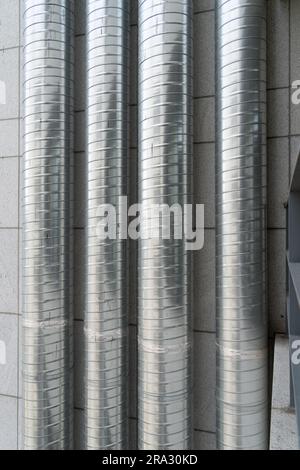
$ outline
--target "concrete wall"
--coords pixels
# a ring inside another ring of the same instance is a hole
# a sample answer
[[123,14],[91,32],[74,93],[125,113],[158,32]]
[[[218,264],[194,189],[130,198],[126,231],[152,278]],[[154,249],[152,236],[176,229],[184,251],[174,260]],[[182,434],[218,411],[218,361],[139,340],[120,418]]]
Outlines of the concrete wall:
[[[19,328],[20,324],[19,309],[19,270],[20,266],[18,254],[19,238],[19,190],[20,142],[19,138],[20,128],[19,70],[20,66],[19,29],[19,0],[0,0],[0,313],[0,342],[2,342],[2,353],[0,357],[0,449],[15,449],[18,445],[18,422],[20,395],[18,350],[19,346]],[[7,353],[2,354],[4,347]]]
[[[0,347],[0,417],[0,449],[15,449],[22,444],[20,426],[21,393],[19,364],[20,334],[19,283],[20,261],[18,254],[20,227],[19,207],[18,203],[20,190],[20,119],[19,80],[20,63],[19,32],[19,4],[23,0],[0,0]],[[214,115],[215,95],[214,72],[214,0],[194,0],[195,72],[194,102],[195,114],[195,202],[205,204],[206,208],[205,248],[195,255],[194,333],[195,379],[194,402],[195,449],[213,449],[215,445],[215,263],[214,178],[215,156],[215,119]],[[290,90],[292,81],[300,79],[300,0],[268,0],[268,43],[269,49],[268,96],[269,113],[268,124],[268,153],[269,203],[268,226],[269,256],[269,298],[270,336],[286,331],[286,269],[285,260],[286,216],[285,203],[287,199],[289,182],[300,146],[300,106],[291,105]],[[75,426],[76,448],[80,448],[82,441],[83,399],[82,364],[83,321],[83,248],[84,226],[84,123],[85,119],[84,70],[85,53],[84,0],[75,0],[76,8],[76,128],[75,159],[76,174],[75,261],[75,355],[76,363],[75,390]],[[130,147],[131,201],[136,201],[137,133],[136,124],[137,109],[136,68],[137,23],[136,0],[132,0],[131,27],[131,40],[132,62],[131,66],[130,115],[131,132]],[[136,436],[136,348],[135,344],[136,322],[136,260],[133,254],[130,261],[130,376],[130,414],[131,448],[135,448]],[[4,342],[6,349],[6,363],[2,365],[1,354]],[[3,99],[3,87],[6,87],[6,100]]]

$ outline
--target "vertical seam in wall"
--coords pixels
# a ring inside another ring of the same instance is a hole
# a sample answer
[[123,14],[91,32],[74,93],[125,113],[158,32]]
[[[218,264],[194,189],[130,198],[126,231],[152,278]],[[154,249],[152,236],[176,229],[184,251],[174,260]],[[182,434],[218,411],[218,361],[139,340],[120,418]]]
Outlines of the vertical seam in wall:
[[[78,261],[75,256],[73,261],[74,277],[73,276],[74,284],[73,300],[74,312],[74,364],[74,378],[80,371],[79,385],[78,387],[74,381],[74,393],[73,408],[74,412],[84,413],[85,409],[85,402],[82,408],[75,405],[82,402],[80,396],[83,383],[83,377],[78,362],[75,357],[76,353],[76,332],[75,328],[79,325],[84,325],[85,319],[85,315],[81,318],[77,318],[75,314],[75,294],[76,290],[75,279],[75,272],[78,268]],[[81,237],[79,240],[79,231],[83,232],[83,237],[85,241],[85,216],[84,218],[84,222],[82,222],[81,217],[78,217],[78,210],[76,202],[74,197],[73,231],[74,247],[75,250],[75,243],[79,242],[81,247]],[[83,33],[74,34],[74,73],[75,77],[74,82],[74,88],[76,80],[78,68],[82,68],[83,65],[80,53],[80,42],[75,40],[78,38],[82,38],[83,42],[85,42],[87,33],[85,28]],[[75,413],[74,414],[73,428],[74,440],[74,450],[83,450],[83,439],[81,434],[79,435],[78,423],[76,423]],[[83,108],[81,109],[76,109],[75,102],[73,111],[74,117],[74,127],[76,127],[75,121],[77,115],[81,113],[85,121],[86,117],[87,106],[86,99],[86,93],[84,93]],[[81,150],[81,142],[77,143],[75,138],[74,143],[74,155],[81,154],[84,156],[83,160],[87,159],[86,146],[85,144]],[[79,158],[74,158],[74,188],[76,187],[77,179],[77,174]],[[76,25],[76,18],[79,14],[75,6],[74,13],[74,21]],[[80,65],[76,64],[76,60],[80,58]],[[78,218],[80,222],[79,227],[76,223]],[[83,49],[85,53],[86,51],[85,45]],[[84,142],[86,137],[84,131]],[[83,246],[83,250],[85,251],[85,246]],[[81,337],[81,329],[79,334]],[[86,193],[84,191],[84,198]]]
[[289,44],[288,46],[289,50],[288,55],[289,53],[289,68],[288,72],[289,88],[289,108],[288,106],[289,112],[289,137],[288,142],[289,162],[289,183],[290,185],[291,177],[291,166],[292,168],[291,161],[291,92],[290,94],[291,88],[291,1],[289,0],[288,4],[289,10],[289,18],[288,22],[289,34]]
[[[197,141],[194,133],[193,140],[194,151],[193,156],[193,162],[195,162],[195,146],[199,146],[210,145],[214,146],[213,158],[216,160],[216,139],[214,133],[214,139],[210,141]],[[200,337],[198,341],[195,338],[195,334],[204,335],[211,335],[210,338],[215,340],[216,335],[216,331],[209,331],[208,329],[204,330],[202,325],[199,330],[193,326],[193,339],[195,344],[201,344]],[[214,110],[216,101],[216,82],[213,94],[197,96],[193,94],[193,99],[194,111],[197,100],[200,107],[202,103],[200,100],[209,99],[214,100]],[[197,12],[195,10],[193,18],[195,22],[196,17],[201,18],[201,15],[211,13],[214,15],[213,21],[215,26],[215,20],[216,8],[214,8]],[[212,436],[216,436],[216,429],[208,431],[203,429],[201,430],[196,427],[194,422],[193,430],[194,440],[196,433],[206,433]],[[214,226],[207,227],[207,226],[204,227],[205,233],[205,237],[207,232],[207,231],[211,231],[215,236],[215,223]],[[195,416],[195,397],[196,393],[195,391],[193,401],[193,410]],[[195,322],[195,312],[194,310],[193,318],[193,322]],[[195,280],[195,269],[194,271],[193,277]],[[199,417],[203,413],[200,411]],[[208,53],[206,49],[205,51],[206,55]],[[195,55],[194,57],[194,66],[195,64]],[[216,123],[216,115],[215,117],[215,125]],[[195,260],[194,262],[194,270],[195,268]],[[200,450],[202,444],[200,442]],[[195,110],[194,112],[194,118],[195,116]],[[194,387],[195,385],[195,379],[194,381]],[[213,50],[214,55],[215,50]],[[215,264],[215,257],[214,262]],[[214,59],[215,62],[215,56]],[[194,302],[194,296],[193,299]]]
[[[289,82],[289,90],[288,94],[289,104],[289,137],[288,141],[289,163],[289,187],[291,183],[292,173],[292,164],[291,157],[292,159],[291,151],[292,147],[291,142],[291,136],[292,132],[291,125],[291,114],[292,110],[291,97],[291,83],[292,77],[291,70],[292,64],[291,57],[292,59],[291,49],[292,45],[291,34],[292,33],[291,28],[291,0],[288,1],[289,13],[288,23],[289,33],[289,46],[288,44],[289,50],[288,49],[289,67],[288,76]],[[289,290],[288,283],[288,267],[286,262],[285,266],[286,266],[285,286],[286,298],[288,297],[288,288]],[[286,248],[287,250],[288,238],[288,231],[287,227],[288,219],[288,209],[286,209],[286,233],[285,237],[286,243]],[[285,319],[286,327],[288,330],[288,318],[287,303],[286,306],[284,314],[285,314]]]
[[18,5],[18,12],[19,16],[18,20],[19,32],[19,43],[18,66],[18,134],[18,201],[17,214],[18,214],[17,249],[18,256],[17,259],[17,297],[18,295],[17,304],[18,315],[17,334],[17,449],[19,449],[19,416],[20,408],[19,404],[20,400],[20,332],[20,326],[21,322],[20,317],[20,250],[20,205],[21,201],[20,180],[20,153],[21,147],[20,143],[21,135],[20,136],[21,130],[20,122],[21,116],[21,82],[20,78],[21,74],[21,17],[21,4],[20,0],[19,0]]
[[[139,17],[138,4],[137,2],[136,24],[131,24],[129,26],[129,46],[131,51],[131,45],[135,40],[136,54],[131,56],[129,60],[130,67],[133,64],[133,68],[129,70],[129,88],[128,92],[129,96],[128,105],[129,121],[130,119],[130,110],[132,107],[136,107],[136,112],[134,124],[130,121],[131,126],[134,125],[136,129],[136,142],[135,169],[137,180],[137,187],[134,191],[132,189],[132,175],[128,173],[128,195],[131,199],[132,191],[134,192],[136,202],[139,202],[139,181],[138,177],[139,173],[139,111],[138,107],[139,101]],[[135,410],[136,418],[132,419],[129,415],[129,423],[131,421],[135,423],[135,432],[131,432],[130,423],[128,429],[130,434],[129,439],[129,443],[130,447],[137,448],[138,436],[139,432],[138,425],[138,374],[135,372],[135,387],[134,391],[135,395]],[[133,279],[135,280],[134,290],[135,300],[134,309],[135,325],[132,325],[135,330],[135,340],[138,336],[138,302],[137,297],[138,267],[139,255],[137,245],[134,248],[134,254],[135,262],[133,267],[134,273]],[[135,352],[134,350],[136,364],[138,364],[138,343],[136,339],[135,344]],[[128,353],[129,369],[129,374],[131,373],[130,352]],[[129,143],[132,136],[132,130],[129,126]],[[130,23],[131,23],[131,16],[133,13],[133,8],[130,11]],[[133,40],[133,33],[136,28],[136,35]],[[134,102],[130,102],[133,95]],[[131,327],[130,323],[129,325],[129,336]],[[131,395],[128,391],[129,395],[129,400],[131,400]],[[130,413],[130,408],[128,408],[128,416]],[[128,314],[129,323],[131,318]],[[129,153],[133,149],[129,148]]]

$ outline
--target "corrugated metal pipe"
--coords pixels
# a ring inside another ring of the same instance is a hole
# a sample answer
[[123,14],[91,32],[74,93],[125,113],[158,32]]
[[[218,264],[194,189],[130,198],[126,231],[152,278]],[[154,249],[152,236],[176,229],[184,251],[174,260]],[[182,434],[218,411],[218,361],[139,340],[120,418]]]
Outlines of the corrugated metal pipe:
[[[192,329],[191,314],[191,272],[190,257],[185,248],[184,240],[170,239],[150,239],[145,236],[139,242],[139,303],[138,326],[138,444],[140,449],[190,449],[192,445],[192,395],[191,362]],[[191,201],[192,143],[192,2],[188,0],[138,0],[139,16],[138,24],[139,32],[139,185],[140,201],[143,205],[143,224],[148,227],[155,225],[156,214],[145,209],[158,204],[178,204],[182,207]],[[163,216],[158,224],[162,229]]]
[[126,195],[127,187],[128,131],[128,54],[129,14],[127,0],[87,0],[87,172],[87,221],[85,299],[85,445],[88,450],[108,449],[121,450],[127,448],[128,431],[127,426],[127,378],[128,374],[127,341],[127,303],[126,241],[122,240],[118,229],[114,240],[111,236],[105,240],[99,232],[106,205],[110,205],[116,208],[117,221],[120,221],[120,197]]
[[217,79],[217,147],[216,192],[217,216],[216,220],[217,236],[217,426],[217,448],[231,450],[268,449],[268,366],[266,300],[266,2],[261,0],[216,0]]
[[24,449],[29,450],[62,450],[72,448],[72,370],[73,366],[72,351],[72,252],[71,224],[72,220],[72,157],[73,121],[72,110],[73,88],[73,0],[23,0],[23,37],[24,53],[22,94],[23,100],[24,133],[23,150],[23,274],[22,279],[23,301],[23,377]]

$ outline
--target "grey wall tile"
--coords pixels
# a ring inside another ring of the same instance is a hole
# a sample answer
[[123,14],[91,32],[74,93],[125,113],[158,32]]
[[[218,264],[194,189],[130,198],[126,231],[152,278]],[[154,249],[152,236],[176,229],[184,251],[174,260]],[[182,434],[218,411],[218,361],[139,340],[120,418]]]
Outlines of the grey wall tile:
[[84,247],[84,242],[85,234],[84,230],[76,229],[74,232],[74,283],[75,287],[74,292],[74,315],[77,320],[83,319],[84,315],[84,264],[85,260]]
[[204,204],[205,218],[205,228],[211,228],[215,227],[215,143],[204,143],[194,145],[194,169],[193,173],[194,179],[194,204]]
[[137,448],[137,421],[134,419],[130,419],[129,422],[129,450],[136,450]]
[[74,406],[77,408],[84,409],[84,353],[84,323],[81,321],[75,321],[74,326],[74,359],[75,363],[74,378]]
[[199,98],[194,101],[194,138],[196,143],[206,143],[215,141],[215,100],[212,96],[208,98]]
[[[274,374],[272,384],[272,408],[279,410],[287,410],[290,405],[290,378],[291,380],[290,371],[289,342],[289,338],[284,335],[276,335],[275,339],[274,352]],[[296,419],[295,421],[295,427],[296,425]]]
[[291,121],[290,123],[291,127],[290,132],[292,135],[299,135],[300,133],[300,104],[294,104],[291,100],[290,114],[291,112],[290,117]]
[[198,331],[211,332],[215,331],[216,298],[215,279],[215,230],[205,230],[205,241],[203,249],[194,253],[194,328]]
[[287,294],[286,281],[286,230],[268,230],[268,304],[270,328],[270,334],[277,333],[286,333],[286,298]]
[[19,161],[18,157],[14,158],[0,158],[0,182],[1,180],[0,189],[0,228],[2,227],[9,228],[18,226],[18,167]]
[[279,89],[275,90],[268,90],[268,137],[280,137],[289,135],[289,89]]
[[136,149],[131,148],[129,151],[129,159],[128,172],[129,170],[128,179],[128,188],[129,186],[128,193],[129,191],[128,198],[130,205],[134,204],[138,202],[138,150]]
[[[16,47],[20,46],[19,45],[19,8],[20,4],[19,0],[4,0],[0,0],[0,49]],[[9,2],[9,7],[7,6]]]
[[215,7],[215,0],[194,0],[194,11],[195,13],[204,11],[208,10],[216,8]]
[[[22,399],[23,396],[23,372],[22,368],[23,362],[23,348],[22,327],[22,312],[19,313],[21,313],[18,317],[18,326],[17,324],[18,330],[18,362],[17,360],[18,374],[17,394],[17,398]],[[21,409],[22,407],[22,400],[21,400],[18,402],[21,403]],[[22,415],[19,415],[20,419],[22,420]],[[19,290],[21,295],[21,287]],[[23,410],[19,410],[19,414],[21,411]],[[20,294],[20,298],[21,300],[21,296]]]
[[18,144],[19,134],[19,130],[18,119],[13,119],[11,120],[1,121],[0,128],[0,140],[1,144],[0,151],[0,157],[5,157],[18,156],[19,148]]
[[294,173],[295,167],[299,157],[300,153],[300,136],[294,136],[290,138],[290,183],[291,181]]
[[268,143],[268,226],[272,228],[286,228],[286,204],[289,192],[289,138],[277,138],[275,139],[270,139]]
[[18,437],[18,450],[23,450],[24,446],[23,425],[23,403],[22,399],[18,398],[18,411],[17,409],[18,415],[18,421],[17,425]]
[[76,152],[84,152],[85,150],[86,139],[85,136],[86,135],[85,131],[85,127],[86,113],[84,112],[76,112],[75,115],[75,144],[74,142]]
[[86,30],[86,15],[85,17],[86,11],[86,0],[77,0],[73,3],[75,3],[75,33],[76,35],[80,35],[85,34]]
[[137,148],[138,144],[138,112],[137,107],[136,105],[132,105],[131,107],[130,105],[130,123],[129,127],[130,135],[130,148]]
[[130,77],[129,88],[129,98],[130,104],[137,104],[138,85],[138,69],[137,67],[138,63],[137,59],[138,55],[138,30],[137,26],[132,26],[130,29],[130,68],[129,73]]
[[8,395],[17,397],[18,393],[17,387],[18,373],[18,360],[17,356],[18,350],[18,317],[15,315],[10,315],[0,314],[0,395]]
[[7,119],[18,118],[19,108],[19,49],[10,49],[8,50],[0,50],[0,119]]
[[215,95],[215,16],[213,11],[195,15],[194,16],[194,95],[198,97]]
[[74,412],[74,449],[77,450],[83,450],[84,448],[84,412],[85,411],[76,409]]
[[268,88],[290,87],[289,80],[289,2],[285,0],[273,0],[268,3],[268,69]]
[[128,276],[129,291],[128,302],[128,309],[129,323],[136,326],[137,320],[138,293],[137,278],[137,255],[138,257],[137,249],[138,245],[136,240],[128,240],[128,245],[130,254],[128,258],[128,267],[129,271]]
[[86,79],[86,61],[85,36],[79,36],[75,38],[75,102],[74,106],[76,111],[85,109],[86,103],[85,87]]
[[85,197],[86,199],[85,193],[86,183],[85,170],[86,166],[85,157],[85,152],[75,153],[74,163],[75,171],[75,185],[74,196],[75,208],[74,221],[75,227],[84,227],[85,225],[86,204]]
[[17,450],[18,442],[17,419],[17,411],[18,407],[16,398],[0,396],[0,421],[1,425],[0,440],[0,450]]
[[211,432],[215,432],[216,423],[215,402],[216,372],[216,361],[215,334],[205,333],[195,333],[194,338],[194,426],[197,430],[201,430]]
[[[138,290],[137,281],[137,255],[138,245],[137,241],[129,239],[128,242],[129,255],[128,260],[128,270],[129,268],[128,281],[129,295],[128,302],[129,322],[132,324],[136,324],[137,318],[137,303],[138,295],[137,288]],[[138,187],[137,180],[138,182],[137,172],[138,168],[137,155],[137,149],[131,149],[129,153],[129,196],[128,200],[130,206],[138,202]]]
[[130,22],[132,25],[136,25],[137,24],[138,16],[138,0],[130,0]]
[[290,67],[291,73],[291,81],[300,80],[300,64],[299,60],[300,50],[300,36],[299,32],[300,12],[300,4],[299,0],[290,0],[290,33],[291,49],[290,53],[291,57]]
[[0,232],[0,312],[7,313],[17,313],[18,307],[18,229],[1,229]]
[[130,418],[137,418],[137,329],[134,325],[129,328],[129,384],[128,382],[129,390],[129,414]]
[[206,450],[211,451],[216,450],[216,435],[213,433],[209,433],[197,431],[195,431],[194,438],[194,449],[197,450]]

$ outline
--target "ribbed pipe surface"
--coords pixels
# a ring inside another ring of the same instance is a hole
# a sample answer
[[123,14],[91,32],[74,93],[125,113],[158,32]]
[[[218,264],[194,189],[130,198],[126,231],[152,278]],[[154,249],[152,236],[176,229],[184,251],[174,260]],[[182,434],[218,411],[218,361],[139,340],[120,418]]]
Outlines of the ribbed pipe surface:
[[98,225],[101,221],[100,207],[109,204],[117,208],[120,196],[126,194],[127,179],[126,175],[128,151],[128,91],[128,46],[129,16],[127,0],[87,0],[87,212],[85,330],[85,445],[88,450],[107,449],[121,450],[127,448],[128,437],[127,422],[127,391],[128,361],[127,357],[126,244],[118,235],[116,239],[101,239],[97,230]]
[[[191,273],[190,258],[183,240],[141,239],[139,247],[139,303],[138,326],[138,444],[140,449],[189,449],[192,445],[192,425],[191,418],[192,396],[191,363]],[[139,182],[140,202],[146,207],[157,204],[182,205],[191,202],[192,140],[192,2],[188,0],[138,0],[139,20]],[[157,215],[145,211],[143,223],[150,227]]]
[[23,0],[23,42],[24,48],[23,71],[23,105],[24,127],[23,152],[23,273],[22,280],[23,302],[23,378],[24,448],[28,450],[60,450],[72,448],[72,370],[73,366],[72,349],[72,306],[71,302],[72,272],[71,204],[73,119],[72,114],[73,84],[73,0]]
[[263,449],[268,448],[268,386],[267,382],[268,370],[266,302],[266,87],[266,2],[261,0],[216,0],[217,80],[217,150],[216,191],[217,217],[216,222],[217,236],[217,448],[230,450]]

